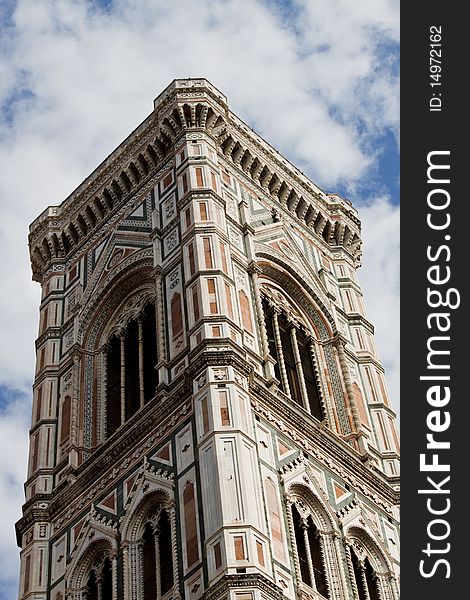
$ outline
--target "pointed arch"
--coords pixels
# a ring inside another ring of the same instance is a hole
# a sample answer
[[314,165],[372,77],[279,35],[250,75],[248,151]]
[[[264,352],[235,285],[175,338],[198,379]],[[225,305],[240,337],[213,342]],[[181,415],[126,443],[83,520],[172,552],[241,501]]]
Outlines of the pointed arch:
[[[278,313],[286,315],[286,322],[279,330],[280,335],[284,329],[284,341],[280,337],[276,340],[274,324],[271,339],[270,352],[277,363],[276,377],[281,383],[281,388],[288,397],[318,419],[325,420],[327,425],[341,435],[350,435],[353,431],[353,425],[350,418],[350,409],[346,402],[354,402],[341,383],[349,376],[344,371],[344,359],[341,363],[341,336],[336,327],[335,319],[326,304],[330,304],[320,281],[316,282],[312,276],[310,282],[300,273],[293,274],[294,266],[288,266],[277,256],[273,257],[269,253],[269,261],[260,262],[261,273],[258,278],[260,295],[267,297]],[[280,355],[285,353],[282,347],[293,350],[284,365]],[[269,325],[265,315],[260,314],[261,327]],[[292,331],[287,334],[286,329],[295,329],[295,339]],[[262,252],[257,252],[258,256],[265,254],[264,247]],[[277,343],[276,349],[273,342]]]
[[[117,545],[115,540],[105,536],[99,529],[90,526],[85,528],[89,535],[80,536],[82,543],[73,550],[71,562],[67,569],[65,577],[68,590],[81,594],[90,592],[90,587],[96,591],[96,597],[99,597],[98,590],[99,586],[102,600],[113,600],[113,589],[116,584]],[[94,532],[90,536],[90,531]]]
[[287,504],[287,515],[293,551],[294,569],[296,574],[298,587],[304,585],[315,590],[320,597],[331,599],[340,599],[345,597],[345,592],[337,575],[342,571],[340,555],[337,541],[339,537],[339,525],[336,516],[327,502],[311,488],[296,481],[287,486],[286,500]]
[[[147,308],[154,306],[157,292],[151,273],[152,251],[148,249],[123,255],[123,259],[110,267],[110,262],[115,245],[111,240],[103,250],[81,301],[82,307],[78,331],[78,340],[86,351],[82,358],[80,367],[83,373],[95,373],[96,377],[86,376],[82,377],[84,388],[81,394],[83,401],[78,408],[79,418],[82,424],[79,429],[82,439],[78,443],[91,452],[130,418],[147,402],[153,398],[158,381],[155,366],[157,362],[158,345],[163,343],[161,333],[157,336],[156,312]],[[122,362],[123,356],[128,358],[127,365]]]
[[122,538],[124,569],[124,580],[129,590],[140,590],[138,597],[144,600],[157,600],[171,591],[177,582],[176,527],[174,504],[169,491],[158,486],[159,482],[151,474],[143,477],[138,487],[134,492],[134,497],[126,507],[126,513],[122,526]]
[[346,551],[351,582],[359,600],[372,600],[393,599],[397,598],[396,591],[395,576],[390,558],[387,556],[388,552],[382,542],[375,535],[356,525],[352,525],[345,532]]

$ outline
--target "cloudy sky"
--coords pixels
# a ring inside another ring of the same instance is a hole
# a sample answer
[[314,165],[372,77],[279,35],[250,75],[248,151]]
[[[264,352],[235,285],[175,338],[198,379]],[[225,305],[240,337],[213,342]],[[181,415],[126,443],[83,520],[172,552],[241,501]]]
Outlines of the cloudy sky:
[[13,523],[20,515],[26,467],[27,433],[30,421],[31,393],[40,286],[31,282],[27,242],[28,225],[46,206],[60,203],[152,110],[152,101],[174,77],[206,77],[228,96],[230,108],[326,191],[336,191],[354,201],[363,222],[364,266],[359,273],[370,318],[376,326],[379,351],[387,372],[389,389],[398,409],[398,262],[399,258],[398,157],[398,0],[148,0],[1,0],[0,5],[0,242],[2,293],[0,299],[0,555],[0,600],[16,598],[18,562]]

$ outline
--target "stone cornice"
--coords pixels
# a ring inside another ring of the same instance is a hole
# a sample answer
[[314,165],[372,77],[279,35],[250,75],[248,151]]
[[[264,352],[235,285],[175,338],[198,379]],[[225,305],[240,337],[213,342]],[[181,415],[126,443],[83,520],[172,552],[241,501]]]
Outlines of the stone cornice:
[[131,210],[130,199],[144,189],[148,190],[173,163],[172,152],[179,139],[194,132],[212,137],[227,160],[243,171],[274,201],[308,226],[330,246],[340,246],[349,252],[357,264],[360,256],[360,223],[349,203],[338,196],[327,195],[257,135],[227,108],[225,96],[204,79],[192,80],[176,80],[157,98],[154,111],[137,128],[61,205],[47,208],[30,226],[29,244],[34,279],[40,281],[52,264],[62,271],[64,262],[87,240],[103,229],[102,225],[111,223],[115,214],[126,206]]
[[239,588],[257,588],[275,600],[286,600],[281,590],[278,586],[261,574],[255,573],[247,574],[226,575],[221,578],[206,591],[202,597],[205,600],[216,600],[219,598],[226,598],[228,590]]
[[[54,520],[66,512],[71,513],[67,521],[75,516],[84,504],[103,494],[107,486],[111,485],[116,477],[120,477],[142,459],[142,455],[161,442],[192,410],[191,405],[190,392],[184,382],[180,380],[180,385],[173,389],[171,395],[163,394],[147,404],[131,419],[118,430],[118,435],[111,437],[98,447],[99,451],[95,453],[77,469],[71,470],[67,477],[55,489],[54,494],[34,497],[23,506],[23,517],[17,522],[17,535],[23,534],[30,525],[36,521],[36,512],[34,507],[40,502],[47,513],[47,520]],[[89,492],[86,500],[83,500],[85,492]],[[94,490],[91,497],[90,490]]]
[[339,437],[310,418],[306,417],[305,412],[290,404],[286,403],[280,395],[273,395],[259,379],[253,379],[250,383],[250,388],[253,408],[258,414],[272,423],[274,427],[280,429],[280,424],[291,429],[289,435],[326,467],[342,477],[352,485],[356,490],[369,497],[378,496],[372,500],[379,504],[383,509],[388,511],[390,505],[397,504],[399,499],[398,493],[392,488],[391,483],[385,475],[373,467],[366,466],[363,461],[368,457],[362,457],[351,447]]

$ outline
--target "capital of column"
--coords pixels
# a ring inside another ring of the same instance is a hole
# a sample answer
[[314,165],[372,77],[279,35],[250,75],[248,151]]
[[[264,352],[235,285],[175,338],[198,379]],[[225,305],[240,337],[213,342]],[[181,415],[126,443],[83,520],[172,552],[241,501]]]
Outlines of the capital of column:
[[289,328],[290,331],[294,330],[294,334],[297,327],[298,325],[296,321],[293,316],[288,314],[286,317],[287,324]]
[[335,347],[341,347],[339,346],[345,347],[348,342],[347,338],[341,333],[338,330],[334,335],[332,339],[333,345],[337,346]]
[[154,267],[151,274],[156,277],[159,278],[163,277],[163,271],[162,267],[158,265],[159,266]]
[[170,514],[176,509],[176,503],[174,499],[172,499],[165,504],[165,508],[167,509]]
[[248,266],[247,271],[249,275],[259,275],[263,272],[261,268],[256,262],[252,261],[253,262],[250,262]]
[[107,355],[109,352],[111,348],[111,345],[108,339],[107,341],[103,343],[99,349],[99,353]]
[[294,503],[294,499],[291,493],[285,492],[283,496],[286,503],[288,504],[292,504]]

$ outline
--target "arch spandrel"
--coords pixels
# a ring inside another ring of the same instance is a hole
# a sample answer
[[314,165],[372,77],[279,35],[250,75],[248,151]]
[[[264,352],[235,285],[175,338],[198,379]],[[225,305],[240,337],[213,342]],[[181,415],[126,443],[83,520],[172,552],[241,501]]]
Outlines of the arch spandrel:
[[158,509],[164,508],[168,509],[174,506],[174,483],[173,476],[160,470],[156,470],[146,461],[142,468],[141,472],[130,493],[125,506],[125,512],[120,525],[121,537],[122,541],[131,542],[138,540],[141,536],[147,519]]
[[378,536],[371,531],[366,530],[364,527],[353,524],[346,528],[344,535],[346,543],[354,548],[360,559],[367,557],[370,561],[372,566],[377,573],[382,575],[389,576],[393,573],[393,569],[390,556],[388,550]]
[[330,309],[327,305],[326,300],[321,293],[313,289],[312,285],[308,282],[291,266],[286,263],[283,264],[269,256],[269,261],[264,260],[260,260],[257,264],[260,269],[259,281],[261,286],[273,283],[278,285],[282,290],[287,298],[296,304],[300,311],[304,313],[309,319],[316,331],[320,341],[327,341],[332,339],[337,332],[336,322]]
[[289,483],[286,489],[286,497],[289,503],[295,503],[300,506],[302,511],[311,515],[318,529],[325,533],[334,533],[339,535],[339,523],[335,513],[332,509],[323,491],[313,477],[308,477],[308,485],[305,481],[301,482],[297,478]]
[[155,292],[155,286],[152,275],[153,265],[153,254],[152,249],[145,249],[137,254],[133,254],[121,264],[117,265],[104,281],[95,288],[92,295],[88,297],[84,296],[82,300],[82,309],[79,314],[78,341],[86,348],[91,350],[95,349],[96,341],[100,336],[105,324],[109,322],[112,316],[126,297],[130,295],[138,288],[148,286]]
[[117,549],[117,532],[114,530],[107,531],[107,527],[93,522],[93,519],[88,525],[84,527],[71,554],[71,561],[67,568],[65,579],[67,583],[67,589],[73,589],[80,590],[86,583],[86,579],[94,565],[102,562],[107,558],[111,559],[116,555]]

